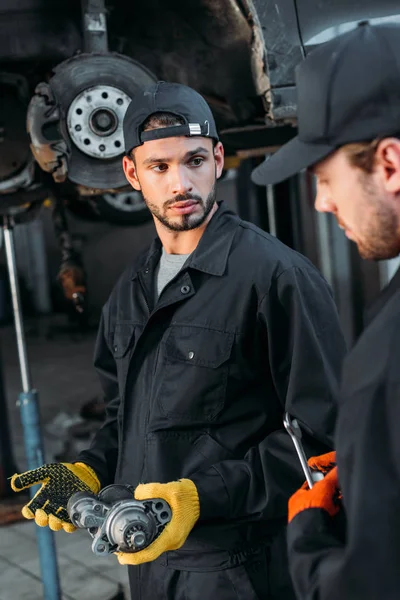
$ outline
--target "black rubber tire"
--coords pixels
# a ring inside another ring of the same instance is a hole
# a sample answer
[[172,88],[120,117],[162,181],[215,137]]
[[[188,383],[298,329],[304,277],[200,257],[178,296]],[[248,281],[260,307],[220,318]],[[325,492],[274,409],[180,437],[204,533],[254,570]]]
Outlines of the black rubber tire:
[[118,226],[135,226],[140,225],[149,221],[152,219],[151,213],[143,201],[143,207],[139,207],[135,210],[129,211],[119,209],[108,202],[104,196],[94,196],[91,200],[96,211],[101,219]]

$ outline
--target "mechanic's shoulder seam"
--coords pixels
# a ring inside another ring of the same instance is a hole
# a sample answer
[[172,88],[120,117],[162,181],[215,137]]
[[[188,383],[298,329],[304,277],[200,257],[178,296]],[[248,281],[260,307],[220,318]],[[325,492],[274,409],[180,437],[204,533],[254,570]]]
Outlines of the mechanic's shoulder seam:
[[269,241],[277,241],[282,244],[277,238],[268,232],[263,230],[256,225],[239,217],[238,218],[238,227],[251,231],[260,237],[265,239]]
[[311,274],[315,275],[321,279],[325,284],[326,281],[322,274],[316,267],[311,264],[306,264],[302,265],[292,265],[282,270],[276,274],[275,279],[276,281],[282,277],[292,271],[306,272],[310,272]]
[[314,276],[317,275],[323,284],[329,288],[329,287],[325,279],[318,269],[312,265],[305,264],[301,266],[297,265],[292,265],[283,269],[277,273],[272,276],[267,292],[263,294],[259,301],[258,306],[258,310],[264,300],[268,301],[271,290],[272,284],[277,284],[279,279],[283,276],[293,271],[304,272],[311,272]]
[[271,244],[272,248],[276,248],[280,251],[283,252],[294,261],[297,261],[298,264],[290,265],[293,266],[308,268],[318,270],[308,257],[288,245],[277,237],[268,232],[263,230],[259,227],[252,223],[239,218],[238,221],[238,227],[252,233],[266,242]]

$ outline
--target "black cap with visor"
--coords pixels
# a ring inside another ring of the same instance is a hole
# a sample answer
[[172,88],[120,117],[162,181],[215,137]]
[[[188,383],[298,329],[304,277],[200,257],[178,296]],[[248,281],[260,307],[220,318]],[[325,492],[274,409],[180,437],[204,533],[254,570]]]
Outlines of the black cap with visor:
[[317,163],[345,144],[371,140],[400,133],[400,25],[372,25],[364,23],[353,30],[333,39],[314,50],[296,69],[298,135],[260,165],[252,172],[252,180],[259,185],[275,184]]
[[[160,81],[136,95],[129,105],[124,118],[123,126],[125,146],[125,152],[128,156],[133,149],[148,141],[170,137],[183,136],[191,136],[209,137],[217,141],[219,140],[213,115],[209,106],[202,96],[192,88],[181,84]],[[183,124],[165,127],[143,131],[143,123],[152,115],[159,112],[166,112],[171,113],[182,119]]]

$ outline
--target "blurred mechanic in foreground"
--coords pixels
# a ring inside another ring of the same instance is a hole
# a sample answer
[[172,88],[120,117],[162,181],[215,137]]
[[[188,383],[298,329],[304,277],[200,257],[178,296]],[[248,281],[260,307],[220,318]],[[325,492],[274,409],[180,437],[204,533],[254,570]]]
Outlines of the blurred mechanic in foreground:
[[[303,479],[292,442],[281,424],[285,408],[303,424],[308,456],[331,449],[336,413],[337,384],[345,350],[336,309],[326,282],[309,261],[252,224],[244,222],[223,203],[216,203],[216,182],[223,170],[224,154],[210,108],[196,91],[181,85],[161,82],[134,97],[124,120],[125,150],[123,165],[127,179],[136,190],[140,189],[153,216],[158,236],[150,248],[143,253],[121,277],[103,311],[96,351],[95,361],[108,401],[106,422],[95,438],[90,449],[82,453],[75,465],[52,465],[48,483],[23,513],[55,529],[71,526],[63,510],[74,487],[79,489],[83,482],[94,490],[114,482],[134,485],[136,499],[163,498],[172,506],[172,520],[153,543],[138,553],[119,553],[119,561],[129,566],[131,597],[135,600],[222,600],[291,599],[294,595],[288,572],[286,545],[287,501]],[[14,490],[39,480],[42,472],[14,476]],[[63,494],[63,478],[66,471],[72,483]]]
[[[298,598],[302,600],[397,600],[400,596],[400,327],[400,271],[398,271],[371,312],[368,326],[345,361],[336,438],[337,464],[320,483],[298,491],[290,500],[288,533],[290,568]],[[400,254],[400,29],[398,25],[374,26],[363,24],[356,29],[325,44],[310,54],[297,69],[298,110],[298,136],[252,172],[255,183],[276,183],[304,168],[310,168],[317,178],[316,210],[334,214],[347,236],[357,244],[361,257],[374,260],[389,259]],[[348,520],[345,535],[338,526],[339,516]],[[320,458],[319,463],[333,459],[329,456]],[[343,506],[340,510],[339,489],[342,494]]]

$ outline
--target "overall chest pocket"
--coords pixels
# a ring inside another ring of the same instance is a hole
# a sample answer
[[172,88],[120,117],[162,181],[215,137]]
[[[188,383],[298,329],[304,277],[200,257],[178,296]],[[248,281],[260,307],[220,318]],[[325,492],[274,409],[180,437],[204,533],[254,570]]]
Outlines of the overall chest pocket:
[[228,332],[189,326],[173,326],[161,346],[160,353],[159,367],[157,375],[160,379],[158,398],[161,409],[165,416],[174,420],[188,419],[192,422],[197,419],[202,420],[211,420],[216,417],[224,405],[229,369],[229,360],[231,356],[234,334]]

